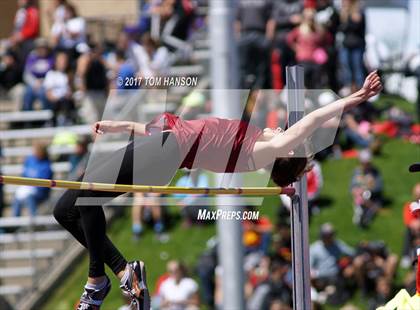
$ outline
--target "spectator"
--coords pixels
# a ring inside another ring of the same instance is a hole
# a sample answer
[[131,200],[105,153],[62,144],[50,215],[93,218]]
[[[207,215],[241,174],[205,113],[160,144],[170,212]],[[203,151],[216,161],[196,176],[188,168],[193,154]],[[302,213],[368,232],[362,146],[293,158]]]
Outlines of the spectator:
[[240,76],[242,88],[268,88],[269,82],[268,78],[269,74],[269,42],[274,38],[273,27],[268,26],[274,22],[271,18],[272,6],[272,1],[268,0],[256,1],[240,0],[239,4],[235,27],[239,38],[238,45],[240,68]]
[[0,93],[5,93],[6,96],[15,102],[20,102],[23,95],[24,87],[22,83],[22,65],[19,60],[17,53],[16,53],[11,50],[7,50],[5,54],[0,58]]
[[[198,194],[194,195],[189,195],[177,194],[172,196],[177,199],[177,205],[181,207],[181,212],[183,219],[185,227],[189,227],[192,223],[196,223],[199,210],[208,209],[208,206],[203,206],[199,203],[199,199],[207,196]],[[197,169],[191,171],[180,178],[176,183],[177,187],[208,188],[209,186],[209,181],[207,175]]]
[[340,18],[339,14],[333,4],[333,0],[318,0],[316,6],[316,22],[324,28],[329,34],[331,40],[326,46],[326,51],[328,55],[328,60],[325,66],[326,71],[328,78],[328,85],[334,92],[338,91],[337,66],[337,51],[335,38],[337,33],[340,22]]
[[86,48],[86,23],[83,17],[78,16],[75,6],[67,3],[65,6],[65,19],[64,23],[59,23],[55,24],[51,31],[53,38],[53,43],[56,48],[62,49],[67,51],[70,56],[70,63],[73,64],[78,56],[79,56],[80,52]]
[[15,16],[14,23],[14,27],[13,32],[10,38],[10,42],[12,47],[16,47],[19,51],[19,55],[20,61],[25,62],[27,56],[34,46],[34,40],[38,37],[39,33],[39,12],[34,0],[17,0],[18,8]]
[[280,300],[279,299],[275,299],[271,302],[269,310],[292,310],[292,308],[291,307]]
[[67,0],[53,0],[50,7],[47,10],[49,21],[51,25],[51,30],[52,34],[57,29],[63,29],[65,26],[67,12],[66,11],[67,4],[68,6]]
[[[295,56],[294,52],[287,43],[286,38],[288,33],[302,22],[302,13],[304,6],[304,0],[278,0],[273,2],[273,14],[272,16],[274,23],[273,22],[268,25],[270,27],[274,27],[275,31],[274,42],[275,53],[274,54],[281,66],[280,74],[276,74],[273,70],[273,86],[277,89],[282,87],[285,83],[285,70],[286,66],[291,65],[295,63]],[[279,82],[275,82],[277,79]]]
[[[49,188],[42,187],[20,186],[16,191],[12,205],[13,216],[20,216],[22,206],[24,205],[28,208],[30,216],[35,216],[37,212],[37,206],[48,198],[50,190]],[[51,163],[48,157],[47,146],[40,144],[35,144],[33,150],[33,154],[27,157],[24,163],[22,177],[36,178],[51,179],[53,174],[51,167]]]
[[392,286],[390,282],[384,277],[380,277],[377,281],[374,295],[373,297],[369,299],[369,310],[375,310],[381,306],[384,306],[388,301],[392,299]]
[[[139,87],[135,84],[137,83],[129,84],[131,83],[126,83],[127,79],[134,79],[136,76],[136,72],[134,67],[127,59],[125,55],[125,52],[121,50],[117,50],[116,53],[116,69],[115,67],[116,72],[115,77],[116,75],[116,85],[115,85],[117,89],[135,89]],[[123,83],[119,82],[123,80]]]
[[419,207],[420,203],[420,183],[417,183],[413,188],[412,193],[413,197],[412,201],[408,202],[404,205],[403,212],[403,217],[404,223],[406,227],[406,232],[404,237],[403,248],[403,255],[401,261],[401,266],[404,268],[408,268],[411,264],[411,256],[415,249],[415,246],[413,242],[416,238],[420,238],[420,213],[413,213],[412,210]]
[[125,51],[125,56],[128,61],[133,65],[137,73],[138,72],[139,72],[141,68],[141,60],[143,52],[144,52],[141,47],[137,42],[132,39],[130,35],[124,32],[121,32],[118,36],[117,38],[116,47],[117,50]]
[[75,86],[77,90],[77,95],[81,100],[81,107],[79,110],[81,117],[88,123],[93,123],[101,119],[104,111],[107,99],[108,83],[106,66],[102,57],[102,49],[98,46],[92,46],[89,52],[82,55],[78,58],[75,76]]
[[137,35],[135,36],[141,35],[144,33],[152,31],[151,30],[151,19],[152,11],[156,9],[155,8],[159,6],[159,2],[147,0],[142,3],[141,7],[141,11],[139,15],[139,20],[134,24],[129,24],[125,26],[124,31],[128,33],[133,33]]
[[43,87],[46,93],[46,100],[48,101],[48,105],[52,108],[54,115],[53,125],[57,126],[71,125],[75,120],[75,108],[74,103],[71,97],[71,92],[69,80],[67,72],[68,68],[68,57],[66,53],[62,52],[58,52],[55,56],[55,60],[54,69],[48,71],[43,82]]
[[369,121],[363,120],[358,122],[353,114],[348,113],[344,117],[345,128],[344,129],[344,133],[349,142],[353,144],[358,147],[366,148],[373,147],[375,139],[371,131],[371,125]]
[[381,278],[389,285],[394,278],[398,261],[397,255],[388,252],[388,250],[383,242],[379,241],[374,241],[370,242],[361,242],[358,247],[357,254],[353,262],[355,269],[355,275],[358,286],[362,291],[362,295],[366,296],[371,293],[375,293]]
[[272,238],[273,240],[273,247],[274,255],[278,256],[290,263],[291,263],[292,259],[292,246],[291,237],[290,220],[287,222],[281,222],[277,223],[275,231]]
[[[4,203],[4,201],[3,185],[1,182],[0,187],[0,219],[3,215]],[[2,173],[1,168],[3,159],[2,148],[0,143],[0,176]],[[1,233],[1,228],[0,231]]]
[[42,109],[49,109],[50,106],[46,98],[45,91],[43,87],[43,82],[46,75],[53,67],[54,61],[49,49],[47,41],[42,38],[40,38],[35,41],[35,49],[28,55],[25,66],[24,73],[24,80],[26,87],[23,99],[23,110],[33,110],[33,104],[36,99],[39,99],[42,107]]
[[367,150],[362,150],[359,154],[359,159],[360,165],[355,170],[351,182],[351,191],[353,198],[354,210],[353,223],[362,227],[367,227],[375,216],[382,203],[382,196],[383,184],[381,175],[379,171],[371,162],[371,153]]
[[350,92],[352,88],[354,89],[362,87],[365,75],[365,69],[363,61],[363,57],[365,50],[365,36],[366,32],[365,17],[364,13],[361,8],[359,0],[342,0],[342,8],[340,14],[341,23],[339,29],[343,36],[342,46],[340,49],[341,76],[343,89],[343,96]]
[[163,219],[162,208],[159,202],[160,194],[156,194],[152,193],[148,194],[136,193],[134,197],[135,202],[132,208],[132,228],[133,238],[136,242],[140,237],[143,232],[144,228],[144,222],[152,223],[154,232],[156,233],[158,238],[162,237],[161,242],[165,241],[167,238],[162,234],[165,228]]
[[255,290],[253,294],[250,298],[247,305],[247,309],[252,310],[269,309],[271,304],[276,300],[278,300],[282,303],[288,306],[292,306],[292,290],[290,281],[287,277],[290,270],[290,265],[285,261],[281,259],[277,258],[271,262],[269,279],[258,286]]
[[163,42],[170,48],[172,52],[177,51],[185,53],[185,56],[189,56],[190,48],[185,42],[187,40],[191,24],[194,19],[194,12],[195,10],[194,1],[190,0],[164,0],[160,5],[152,7],[151,12],[160,16],[164,23],[163,29],[161,34]]
[[[416,285],[417,275],[416,268],[410,268],[404,279],[404,286],[410,294],[415,294],[416,292]],[[417,265],[417,249],[420,248],[420,236],[415,236],[412,243],[413,244],[413,248],[415,249],[412,254],[412,259],[414,267]]]
[[203,303],[211,309],[215,308],[214,307],[215,279],[215,271],[218,261],[217,244],[218,243],[214,242],[215,237],[207,241],[207,247],[205,252],[201,254],[198,260],[196,268],[198,277],[200,281],[201,290]]
[[271,259],[269,256],[263,255],[260,253],[253,253],[253,254],[245,256],[244,267],[246,274],[247,281],[245,284],[245,298],[247,299],[251,297],[256,288],[261,284],[265,282],[269,279],[270,271]]
[[22,82],[22,72],[21,67],[19,64],[19,60],[17,54],[11,50],[9,50],[1,57],[0,70],[0,90],[4,90],[8,92],[12,90],[15,86]]
[[164,76],[168,74],[170,63],[170,57],[169,52],[167,48],[163,46],[159,46],[159,43],[151,37],[149,33],[144,33],[141,39],[141,45],[139,51],[139,70],[138,74],[143,77],[150,78],[148,77]]
[[342,301],[351,295],[345,288],[348,281],[354,276],[354,269],[351,263],[351,259],[354,254],[354,250],[342,241],[336,238],[336,232],[332,224],[328,223],[324,223],[321,227],[320,232],[320,240],[313,243],[310,247],[310,260],[311,276],[315,287],[318,291],[322,291],[329,287],[335,287],[336,296],[330,296],[330,301]]
[[[256,252],[259,252],[263,254],[268,254],[271,238],[272,224],[270,220],[267,216],[261,216],[257,219],[244,220],[242,224],[243,228],[243,241],[245,249],[245,253],[248,254]],[[255,212],[255,208],[251,206],[247,206],[244,210],[251,212]]]
[[165,310],[199,309],[200,302],[197,283],[191,278],[187,277],[185,267],[179,261],[170,261],[167,266],[167,269],[170,276],[161,284],[160,291],[162,301],[159,309]]
[[327,62],[328,58],[325,47],[330,39],[328,34],[315,22],[315,10],[311,8],[304,8],[302,22],[299,26],[294,28],[287,36],[287,41],[289,45],[295,52],[297,63],[302,65],[305,70],[305,81],[308,88],[316,88],[322,86],[321,81],[322,66]]
[[75,152],[69,156],[69,161],[71,166],[69,173],[69,179],[73,179],[76,180],[80,178],[84,173],[87,166],[88,161],[89,157],[89,147],[90,139],[86,138],[82,138],[77,140],[75,148]]
[[310,213],[312,214],[317,211],[318,207],[316,205],[321,191],[323,186],[323,178],[322,173],[321,166],[316,160],[312,160],[307,169],[309,170],[306,175],[307,179],[307,191],[308,205]]

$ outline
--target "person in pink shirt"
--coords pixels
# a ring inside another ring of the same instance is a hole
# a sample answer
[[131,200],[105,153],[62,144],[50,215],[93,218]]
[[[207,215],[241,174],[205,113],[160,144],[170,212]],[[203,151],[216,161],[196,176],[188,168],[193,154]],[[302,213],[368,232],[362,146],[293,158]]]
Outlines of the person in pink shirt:
[[315,15],[316,11],[312,8],[305,8],[303,12],[303,19],[301,24],[293,29],[287,36],[287,42],[291,48],[295,51],[295,55],[297,63],[303,66],[305,70],[305,81],[308,88],[316,88],[320,86],[320,75],[322,67],[328,60],[328,56],[325,49],[326,44],[331,40],[330,35],[315,22]]

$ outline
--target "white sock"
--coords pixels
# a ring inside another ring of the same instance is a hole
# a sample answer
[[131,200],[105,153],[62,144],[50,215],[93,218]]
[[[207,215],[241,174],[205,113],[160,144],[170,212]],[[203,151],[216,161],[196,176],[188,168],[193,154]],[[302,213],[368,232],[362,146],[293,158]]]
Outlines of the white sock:
[[101,282],[96,284],[90,283],[86,283],[85,288],[90,289],[96,290],[98,291],[104,288],[107,283],[107,279],[105,277],[104,280]]

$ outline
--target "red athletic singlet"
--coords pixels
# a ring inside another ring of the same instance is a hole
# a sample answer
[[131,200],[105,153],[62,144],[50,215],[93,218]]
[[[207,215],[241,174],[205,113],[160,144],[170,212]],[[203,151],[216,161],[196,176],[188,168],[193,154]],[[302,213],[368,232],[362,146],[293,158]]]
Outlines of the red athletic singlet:
[[253,146],[262,133],[261,129],[244,121],[236,120],[230,120],[213,117],[195,120],[184,120],[170,113],[163,113],[154,118],[151,122],[146,125],[146,130],[149,135],[155,130],[170,130],[175,136],[180,149],[180,154],[183,161],[180,168],[200,168],[215,172],[244,172],[255,170],[252,158]]

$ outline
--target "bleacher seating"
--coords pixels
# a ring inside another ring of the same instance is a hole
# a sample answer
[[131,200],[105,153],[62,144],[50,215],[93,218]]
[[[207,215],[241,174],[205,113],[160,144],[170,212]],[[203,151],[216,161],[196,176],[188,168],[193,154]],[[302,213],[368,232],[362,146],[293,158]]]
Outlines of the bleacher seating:
[[[0,296],[4,296],[14,305],[24,302],[21,297],[30,292],[36,293],[35,283],[44,276],[49,277],[45,270],[53,270],[62,260],[70,246],[75,249],[75,242],[69,233],[60,228],[54,218],[50,215],[40,215],[35,217],[8,217],[0,218]],[[52,119],[52,111],[16,111],[16,104],[10,100],[1,99],[0,106],[0,142],[2,146],[3,165],[1,169],[3,174],[12,175],[21,175],[23,159],[32,153],[32,144],[36,141],[51,142],[57,133],[68,131],[79,136],[91,136],[91,128],[89,124],[50,128],[12,129],[16,123],[34,122],[41,123]],[[195,48],[191,58],[195,64],[170,67],[169,76],[197,76],[202,83],[201,76],[205,73],[206,69],[203,63],[209,58],[208,43],[205,39],[194,43]],[[173,87],[168,89],[166,102],[142,105],[138,112],[147,120],[153,118],[156,114],[166,111],[175,112],[183,98],[192,88],[180,87]],[[75,152],[75,146],[50,145],[48,149],[52,159],[63,158],[62,155],[69,155]],[[101,152],[111,151],[123,147],[128,141],[108,141],[93,144],[93,150]],[[54,177],[65,179],[71,166],[68,161],[53,162]],[[16,189],[17,185],[5,185],[4,190],[8,203]],[[207,88],[208,80],[203,84],[199,84],[198,88]],[[107,219],[111,215],[106,213]],[[59,193],[58,189],[53,193]]]
[[10,300],[18,300],[19,296],[29,290],[33,290],[37,280],[45,274],[45,271],[56,258],[60,256],[70,238],[69,232],[62,230],[57,230],[58,224],[52,215],[41,215],[33,217],[8,217],[0,218],[0,229],[17,229],[17,232],[0,233],[0,295],[6,296]]
[[20,111],[6,112],[2,112],[0,115],[0,122],[14,123],[17,122],[27,122],[42,121],[46,121],[51,120],[53,116],[53,112],[50,110],[36,110],[34,111]]
[[[2,172],[6,175],[21,175],[23,171],[23,166],[20,164],[16,164],[14,165],[6,165],[2,167]],[[68,162],[55,162],[57,163],[52,163],[52,169],[54,173],[61,173],[68,172],[70,169],[70,163]]]

